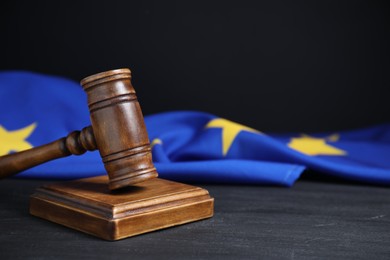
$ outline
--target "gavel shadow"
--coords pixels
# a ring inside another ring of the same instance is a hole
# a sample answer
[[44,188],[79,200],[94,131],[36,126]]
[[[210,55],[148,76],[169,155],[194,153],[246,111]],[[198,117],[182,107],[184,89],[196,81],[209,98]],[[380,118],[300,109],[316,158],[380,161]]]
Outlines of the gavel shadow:
[[[132,186],[126,186],[128,187],[123,187],[116,190],[110,191],[108,191],[110,194],[115,195],[129,194],[144,191],[142,190],[146,190],[145,189],[144,187]],[[106,186],[107,188],[107,183]]]
[[97,194],[117,196],[122,195],[127,195],[136,193],[141,192],[146,188],[134,185],[122,187],[118,189],[114,190],[110,190],[108,186],[108,178],[107,181],[101,181],[97,182],[95,181],[91,178],[86,178],[88,179],[82,179],[71,182],[69,182],[68,187],[81,191],[92,194],[92,193]]

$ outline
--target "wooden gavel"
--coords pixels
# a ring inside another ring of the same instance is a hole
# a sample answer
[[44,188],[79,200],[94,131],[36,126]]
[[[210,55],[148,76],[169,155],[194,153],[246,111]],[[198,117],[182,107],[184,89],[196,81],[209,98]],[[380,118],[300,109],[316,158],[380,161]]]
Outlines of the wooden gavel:
[[135,91],[131,83],[131,73],[129,69],[119,69],[100,73],[85,78],[80,82],[87,95],[91,121],[91,125],[79,131],[71,132],[68,136],[53,142],[21,152],[0,157],[0,178],[7,177],[51,160],[72,155],[80,155],[86,152],[98,149],[109,177],[109,189],[113,190],[157,177],[157,172],[153,164],[150,145],[141,109],[137,99]]

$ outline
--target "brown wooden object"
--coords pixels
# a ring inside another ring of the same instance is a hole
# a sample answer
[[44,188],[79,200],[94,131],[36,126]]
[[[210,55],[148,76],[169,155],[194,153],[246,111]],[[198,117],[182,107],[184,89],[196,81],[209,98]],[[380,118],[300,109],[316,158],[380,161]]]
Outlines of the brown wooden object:
[[152,161],[152,157],[150,145],[141,109],[134,89],[131,83],[131,73],[129,69],[118,69],[93,75],[82,80],[81,83],[87,94],[92,126],[99,151],[110,179],[109,185],[110,189],[115,189],[156,177],[157,173]]
[[207,191],[201,188],[156,178],[116,192],[110,192],[106,184],[108,180],[106,176],[102,176],[43,186],[31,196],[30,205],[30,213],[34,215],[66,226],[108,240],[116,240],[152,231],[211,217],[213,213],[213,200],[209,195]]
[[151,149],[140,106],[131,82],[131,73],[129,69],[117,69],[93,75],[82,80],[81,84],[87,94],[92,126],[84,128],[81,132],[77,131],[70,133],[66,138],[62,138],[52,143],[21,152],[0,157],[0,178],[6,177],[51,160],[71,155],[79,155],[86,152],[98,149],[110,179],[109,186],[112,190],[130,185],[157,177],[157,173],[152,161]]
[[84,128],[81,132],[77,131],[71,133],[66,137],[42,146],[18,153],[0,157],[0,177],[6,177],[44,162],[73,154],[79,155],[98,148],[109,177],[105,176],[89,178],[49,185],[40,188],[31,196],[30,209],[30,214],[109,240],[116,240],[143,233],[211,217],[213,213],[213,200],[206,190],[197,187],[156,178],[157,173],[152,161],[151,149],[141,110],[131,82],[130,69],[119,69],[93,75],[82,80],[81,84],[87,94],[92,126]]

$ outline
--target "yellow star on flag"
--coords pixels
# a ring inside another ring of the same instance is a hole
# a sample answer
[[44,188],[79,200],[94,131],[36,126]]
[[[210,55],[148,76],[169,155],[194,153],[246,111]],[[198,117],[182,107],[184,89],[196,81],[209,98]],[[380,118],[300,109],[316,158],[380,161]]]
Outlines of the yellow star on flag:
[[36,123],[34,123],[30,125],[21,129],[12,131],[8,131],[3,127],[0,124],[0,156],[8,154],[8,153],[13,151],[17,152],[29,149],[33,147],[30,143],[25,140],[32,134],[32,133],[36,127]]
[[152,149],[155,145],[158,145],[156,144],[162,145],[162,140],[158,138],[157,138],[153,139],[153,140],[150,145]]
[[295,150],[304,154],[312,156],[321,155],[334,155],[338,156],[347,154],[347,152],[331,145],[326,142],[334,142],[338,140],[340,135],[335,134],[328,137],[323,138],[319,138],[313,137],[307,135],[303,135],[297,138],[292,138],[288,145],[291,148]]
[[222,128],[222,145],[223,155],[226,156],[233,142],[237,136],[241,131],[245,131],[254,133],[258,133],[260,134],[261,132],[249,127],[221,118],[217,118],[208,122],[208,124],[204,127],[207,128]]

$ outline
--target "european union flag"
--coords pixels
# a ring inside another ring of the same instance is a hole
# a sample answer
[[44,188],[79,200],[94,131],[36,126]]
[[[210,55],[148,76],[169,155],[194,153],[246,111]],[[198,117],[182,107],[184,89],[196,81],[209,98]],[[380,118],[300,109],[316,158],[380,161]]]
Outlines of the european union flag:
[[[376,126],[358,130],[317,134],[277,134],[267,133],[206,113],[190,111],[178,111],[146,116],[145,120],[151,142],[154,162],[161,177],[185,182],[201,182],[214,183],[278,185],[291,186],[306,168],[325,174],[349,180],[385,185],[390,185],[390,124]],[[26,72],[1,72],[0,77],[0,106],[3,112],[0,116],[0,155],[21,151],[56,140],[74,130],[78,130],[90,124],[85,95],[78,83],[65,79]],[[98,152],[91,152],[80,156],[73,156],[53,161],[23,172],[18,176],[46,178],[78,178],[106,174]]]

